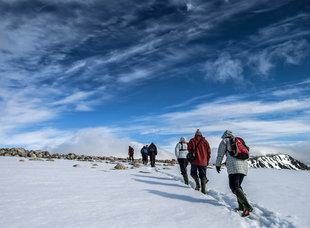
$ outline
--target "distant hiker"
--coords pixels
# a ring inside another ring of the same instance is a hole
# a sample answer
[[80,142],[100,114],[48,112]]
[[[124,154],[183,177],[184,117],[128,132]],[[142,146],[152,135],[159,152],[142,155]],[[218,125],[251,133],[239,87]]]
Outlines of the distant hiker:
[[187,160],[186,156],[188,153],[187,149],[187,145],[185,137],[181,137],[179,143],[176,144],[175,150],[175,154],[176,156],[180,167],[181,173],[184,179],[184,182],[187,186],[189,183],[187,172],[187,168],[186,170],[188,164],[188,160]]
[[128,151],[129,158],[129,161],[134,161],[134,155],[133,157],[134,153],[134,147],[133,149],[130,145]]
[[[217,157],[216,162],[216,169],[219,174],[222,166],[221,165],[224,155],[226,155],[226,161],[227,171],[229,175],[229,185],[232,192],[236,195],[239,207],[235,209],[243,211],[242,216],[248,216],[253,209],[247,200],[245,195],[241,186],[242,182],[248,171],[248,159],[244,158],[237,158],[236,155],[238,154],[232,154],[236,149],[234,145],[237,139],[241,139],[234,136],[232,132],[227,129],[222,136],[222,140],[219,145]],[[246,154],[246,149],[249,150],[249,149],[241,138],[243,144],[240,144],[239,153],[243,149]],[[237,149],[238,151],[238,146]]]
[[147,150],[148,146],[147,145],[145,146],[143,146],[140,152],[141,152],[142,157],[142,161],[144,165],[147,165],[148,161],[148,148]]
[[151,167],[155,167],[155,157],[157,154],[157,148],[153,142],[149,145],[148,150],[148,154],[150,157]]
[[[206,184],[208,180],[206,176],[206,170],[207,166],[209,163],[211,155],[211,150],[208,142],[203,136],[202,138],[202,134],[198,128],[195,134],[195,137],[190,140],[187,148],[190,155],[194,150],[195,152],[195,156],[193,161],[190,161],[191,165],[191,175],[194,179],[196,184],[195,190],[200,190],[200,186],[199,179],[200,177],[201,185],[201,192],[206,195]],[[197,169],[199,172],[199,177],[198,179]]]

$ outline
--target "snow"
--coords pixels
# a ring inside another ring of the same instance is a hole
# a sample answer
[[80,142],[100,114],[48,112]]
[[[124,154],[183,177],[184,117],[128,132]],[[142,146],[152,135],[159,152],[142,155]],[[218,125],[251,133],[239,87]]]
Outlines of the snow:
[[[237,206],[235,197],[229,190],[226,169],[219,174],[213,169],[208,169],[207,174],[210,181],[207,185],[207,196],[191,188],[195,185],[190,177],[190,186],[184,185],[177,165],[167,168],[159,164],[156,168],[144,167],[131,169],[132,165],[123,163],[130,168],[126,170],[113,170],[114,164],[108,164],[104,162],[80,162],[68,160],[42,161],[33,161],[23,158],[26,162],[18,162],[22,158],[0,157],[0,215],[0,227],[142,227],[266,227],[309,227],[310,221],[309,211],[310,207],[308,194],[310,186],[309,182],[310,172],[306,171],[266,169],[249,169],[249,174],[245,179],[243,187],[254,210],[249,217],[243,218],[232,209]],[[80,168],[73,167],[74,164],[81,164]],[[99,165],[93,167],[94,163]]]

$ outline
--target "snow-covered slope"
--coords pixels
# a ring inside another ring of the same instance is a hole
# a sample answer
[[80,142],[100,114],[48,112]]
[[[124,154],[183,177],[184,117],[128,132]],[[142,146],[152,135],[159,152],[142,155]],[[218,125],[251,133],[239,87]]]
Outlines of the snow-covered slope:
[[266,168],[285,169],[304,170],[308,170],[309,168],[304,164],[288,155],[282,154],[270,154],[270,155],[251,157],[249,160],[249,166],[255,168]]
[[[205,227],[213,228],[222,227],[291,227],[308,227],[310,220],[308,215],[310,208],[308,193],[310,172],[300,171],[265,169],[250,169],[248,176],[244,179],[243,188],[254,209],[250,217],[244,218],[232,209],[237,206],[236,197],[229,191],[227,174],[225,169],[219,174],[211,166],[207,173],[209,181],[207,185],[207,196],[193,189],[194,183],[190,177],[190,186],[184,185],[178,166],[165,166],[159,164],[154,168],[147,166],[133,168],[129,163],[122,163],[129,168],[125,170],[114,170],[115,163],[108,161],[87,162],[58,159],[54,161],[31,161],[26,158],[6,157],[0,157],[0,212],[1,216],[0,227],[98,227],[121,228],[168,227],[172,228]],[[72,167],[75,164],[80,164],[79,168]],[[18,162],[21,158],[25,162]]]

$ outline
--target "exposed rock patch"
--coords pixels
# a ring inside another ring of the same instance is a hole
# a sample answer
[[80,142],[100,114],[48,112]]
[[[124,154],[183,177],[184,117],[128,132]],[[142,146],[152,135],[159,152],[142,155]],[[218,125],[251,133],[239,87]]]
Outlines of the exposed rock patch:
[[[23,148],[0,148],[0,156],[14,157],[35,158],[43,159],[43,158],[48,160],[45,161],[52,161],[55,159],[63,159],[80,161],[95,162],[99,162],[106,161],[110,163],[111,164],[116,164],[119,162],[124,162],[124,163],[128,162],[128,158],[120,158],[112,156],[106,157],[108,156],[98,156],[82,155],[78,155],[74,153],[64,154],[60,154],[58,153],[52,154],[48,151],[40,150],[27,150]],[[177,160],[173,159],[171,160],[156,160],[156,162],[159,162],[169,164],[175,164]],[[135,159],[135,164],[142,163],[142,159],[140,157],[139,159]]]
[[127,167],[120,163],[118,163],[114,168],[114,169],[118,169],[123,170],[127,169]]
[[44,160],[39,158],[38,158],[35,157],[28,160],[32,161],[44,161]]

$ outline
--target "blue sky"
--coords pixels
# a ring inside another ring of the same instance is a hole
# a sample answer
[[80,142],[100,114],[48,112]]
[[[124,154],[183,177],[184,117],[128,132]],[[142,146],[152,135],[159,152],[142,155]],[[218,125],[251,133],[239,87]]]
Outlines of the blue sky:
[[[310,0],[295,1],[291,0],[271,1],[258,0],[248,1],[216,0],[212,1],[194,0],[139,1],[73,0],[36,1],[2,0],[0,4],[0,106],[2,111],[0,117],[0,147],[22,146],[31,149],[48,149],[54,152],[100,153],[96,141],[111,142],[108,147],[123,149],[128,143],[147,144],[153,141],[162,149],[171,152],[181,135],[190,139],[198,127],[211,144],[215,155],[222,131],[229,129],[244,138],[256,153],[267,153],[286,152],[309,164],[310,158],[308,151],[310,144]],[[82,144],[89,144],[89,151],[80,150]]]

